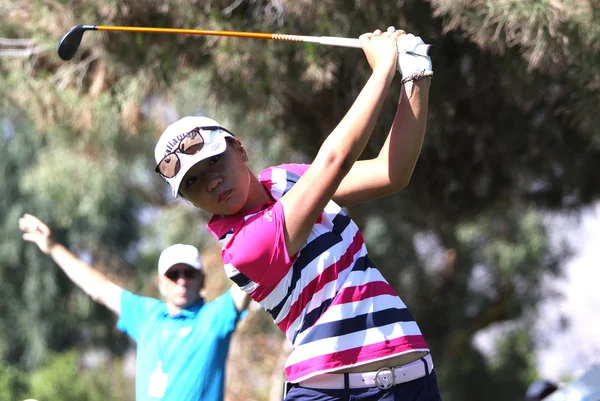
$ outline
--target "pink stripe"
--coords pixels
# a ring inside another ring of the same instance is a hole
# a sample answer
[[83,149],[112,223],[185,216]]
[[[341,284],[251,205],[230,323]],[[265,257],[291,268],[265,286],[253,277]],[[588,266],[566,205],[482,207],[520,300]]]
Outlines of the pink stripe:
[[[375,344],[353,348],[308,359],[285,368],[287,380],[294,382],[303,379],[312,374],[331,369],[349,367],[358,363],[379,359],[385,357],[390,357],[413,350],[428,350],[429,348],[422,335],[409,335]],[[302,352],[301,347],[293,351],[296,352]]]
[[302,291],[297,301],[291,306],[287,316],[277,326],[285,333],[296,319],[304,310],[312,298],[313,295],[320,290],[327,284],[336,280],[340,272],[343,271],[353,264],[354,260],[354,255],[360,250],[364,243],[361,233],[357,232],[354,237],[352,242],[340,259],[335,263],[326,269],[319,275],[312,280]]
[[378,281],[376,282],[370,282],[366,284],[358,286],[344,288],[334,299],[331,305],[338,305],[355,302],[378,296],[383,295],[399,296],[387,282]]
[[250,294],[251,297],[254,301],[259,302],[263,301],[273,290],[276,286],[269,285],[269,286],[261,284],[259,284],[255,291]]

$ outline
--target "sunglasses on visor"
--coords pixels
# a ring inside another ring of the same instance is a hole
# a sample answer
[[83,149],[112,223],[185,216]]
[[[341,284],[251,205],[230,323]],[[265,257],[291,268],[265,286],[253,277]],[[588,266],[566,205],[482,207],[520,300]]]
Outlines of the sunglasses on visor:
[[216,126],[212,127],[198,127],[187,133],[181,140],[174,150],[166,155],[156,166],[155,171],[163,177],[163,178],[168,179],[175,177],[181,169],[181,163],[177,153],[188,155],[193,155],[199,152],[204,147],[205,141],[202,132],[207,132],[221,131],[226,132],[233,136],[230,132],[222,127]]

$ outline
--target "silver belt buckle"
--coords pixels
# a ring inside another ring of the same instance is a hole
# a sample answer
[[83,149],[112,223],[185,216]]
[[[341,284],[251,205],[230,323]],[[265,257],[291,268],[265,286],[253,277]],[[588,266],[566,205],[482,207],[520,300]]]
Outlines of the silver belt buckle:
[[379,389],[384,390],[389,389],[395,385],[395,379],[394,368],[389,368],[385,367],[380,369],[376,372],[375,379],[375,384]]

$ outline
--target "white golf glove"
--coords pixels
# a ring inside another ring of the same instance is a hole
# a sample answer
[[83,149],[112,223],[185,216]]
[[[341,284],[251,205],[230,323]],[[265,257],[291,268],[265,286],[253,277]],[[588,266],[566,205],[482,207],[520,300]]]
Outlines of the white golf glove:
[[425,44],[421,38],[412,34],[404,34],[399,37],[397,41],[398,57],[398,62],[397,67],[402,76],[402,82],[420,79],[426,76],[432,76],[433,74],[431,59],[427,53],[431,45]]

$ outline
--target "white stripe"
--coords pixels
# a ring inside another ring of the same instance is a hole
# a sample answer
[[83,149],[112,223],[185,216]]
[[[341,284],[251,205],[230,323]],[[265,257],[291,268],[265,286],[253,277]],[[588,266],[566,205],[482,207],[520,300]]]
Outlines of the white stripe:
[[269,310],[277,306],[284,298],[287,295],[291,281],[293,273],[293,269],[291,266],[288,271],[284,277],[280,281],[277,285],[260,303],[265,309]]
[[310,243],[316,238],[324,234],[331,232],[333,225],[331,221],[327,217],[320,223],[314,225],[304,245],[300,251]]
[[[304,316],[321,305],[326,300],[333,298],[332,290],[337,294],[342,288],[364,285],[370,282],[387,282],[380,272],[375,268],[368,268],[366,272],[362,271],[356,271],[352,272],[345,278],[345,271],[340,273],[338,276],[338,280],[328,283],[322,290],[315,293],[304,312],[290,326],[286,334],[291,341],[296,332],[301,328],[304,322]],[[338,283],[342,283],[340,286],[340,290],[335,290]],[[348,269],[352,269],[355,263],[355,261]],[[401,302],[402,302],[400,298],[396,297]]]
[[312,358],[326,355],[332,352],[338,352],[362,346],[366,346],[411,335],[421,335],[421,331],[415,321],[410,322],[398,322],[383,326],[368,329],[336,337],[332,337],[319,340],[296,347],[292,352],[286,362],[286,367]]
[[330,306],[318,321],[318,323],[297,336],[295,342],[297,344],[301,343],[306,336],[310,333],[312,329],[317,327],[322,324],[334,322],[369,313],[373,313],[392,308],[401,309],[406,309],[406,305],[401,300],[398,296],[394,295],[385,294],[350,303]]
[[242,290],[249,294],[253,293],[259,286],[258,284],[252,281],[251,280],[248,284],[242,287],[240,287]]
[[227,277],[231,278],[232,277],[241,273],[230,263],[226,263],[228,264],[224,264],[224,269],[226,273]]
[[228,232],[219,242],[221,245],[223,249],[224,249],[230,240],[233,236],[233,232]]
[[[276,319],[275,323],[279,323],[288,315],[290,306],[295,303],[306,286],[314,279],[322,274],[324,270],[330,267],[335,263],[338,262],[351,245],[355,233],[359,229],[354,225],[349,227],[346,231],[350,231],[350,235],[344,235],[341,242],[337,243],[308,264],[302,271],[300,278],[296,284],[292,294],[286,302],[279,315]],[[363,243],[361,248],[354,256],[353,264],[363,251],[366,255],[366,248]],[[340,277],[342,280],[346,277]]]
[[[275,319],[276,324],[280,323],[288,315],[290,308],[298,299],[305,287],[317,277],[321,275],[325,270],[338,261],[342,252],[346,252],[350,245],[342,237],[342,241],[338,243],[305,266],[291,296],[286,301],[279,314]],[[330,254],[339,255],[337,258],[329,257]],[[344,275],[340,274],[338,279],[343,281]],[[358,231],[358,228],[355,226],[348,229]],[[355,254],[354,259],[354,263],[357,258]],[[363,247],[366,253],[366,249],[363,243]],[[280,301],[272,306],[276,306],[281,300]]]
[[[325,234],[331,232],[334,226],[333,221],[338,215],[347,216],[345,212],[341,208],[341,207],[334,202],[330,200],[324,209],[322,216],[321,222],[314,225],[307,239],[306,244],[308,244],[320,235]],[[350,222],[349,226],[356,226],[354,222]],[[343,233],[342,236],[344,238],[347,236]],[[348,228],[346,226],[346,231]]]
[[326,214],[335,216],[341,213],[346,214],[339,205],[335,202],[331,200],[327,203],[327,204],[324,209],[324,211]]
[[281,198],[286,188],[288,183],[287,178],[287,174],[288,174],[286,170],[281,168],[271,168],[271,181],[272,185],[271,188],[271,193],[273,197],[277,200]]
[[[313,296],[303,311],[289,327],[285,335],[291,340],[297,330],[299,330],[303,323],[305,315],[314,309],[320,306],[324,300],[332,298],[331,291],[346,285],[346,283],[349,279],[349,285],[358,285],[355,284],[364,273],[361,271],[352,272],[352,269],[355,265],[358,258],[365,256],[366,252],[366,245],[363,243],[360,249],[353,256],[353,260],[347,268],[339,272],[337,279],[329,282],[319,291],[313,294]],[[297,301],[299,294],[294,294],[292,304]],[[371,271],[376,269],[367,269]],[[285,311],[289,311],[289,305],[287,310]]]
[[[231,280],[233,276],[239,275],[244,275],[238,271],[231,263],[227,263],[229,264],[224,264],[224,269],[227,275]],[[257,289],[259,285],[251,280],[249,280],[249,283],[244,286],[240,287],[241,289],[249,294],[253,292]]]
[[[333,298],[330,295],[334,290],[335,294],[342,291],[344,288],[365,285],[371,282],[387,282],[378,270],[374,268],[369,268],[365,271],[351,271],[347,276],[340,273],[337,280],[329,283],[321,290],[314,294],[306,309],[306,313],[310,313],[314,309],[321,306],[324,301]],[[352,264],[348,269],[352,269],[357,261],[355,260],[362,256],[357,254]],[[340,283],[339,288],[330,288],[337,283]]]
[[[303,270],[303,271],[294,289],[292,294],[287,298],[278,315],[274,319],[274,323],[279,324],[289,314],[291,306],[296,302],[302,290],[314,277],[312,276],[309,277],[306,272],[308,267]],[[311,264],[310,266],[320,271],[324,270],[323,265],[316,263],[318,264]],[[300,318],[305,314],[301,313]],[[281,300],[280,301],[273,306],[278,305]]]

